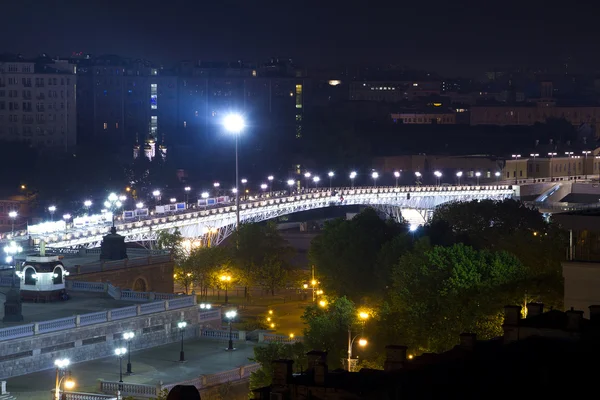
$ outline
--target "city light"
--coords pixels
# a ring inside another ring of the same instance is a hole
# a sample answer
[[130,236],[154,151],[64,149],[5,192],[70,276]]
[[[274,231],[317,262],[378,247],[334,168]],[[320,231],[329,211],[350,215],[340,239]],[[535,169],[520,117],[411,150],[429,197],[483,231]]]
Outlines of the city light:
[[268,186],[268,185],[264,183],[260,185],[260,187],[262,190],[266,190]]
[[213,187],[218,188],[220,187],[220,183],[218,182],[214,182],[213,185]]
[[274,177],[273,175],[269,175],[267,179],[270,181],[273,181]]
[[412,224],[409,228],[410,232],[414,232],[418,229],[418,225]]
[[287,183],[289,186],[293,186],[295,183],[295,181],[291,179],[290,178],[287,182]]
[[352,171],[349,176],[350,176],[350,179],[352,179],[356,178],[357,174],[355,171]]
[[363,347],[367,345],[367,343],[368,343],[366,339],[359,339],[358,343],[359,345],[359,346]]
[[136,208],[140,209],[144,207],[144,204],[142,202],[138,202],[137,204],[136,202]]
[[323,300],[320,300],[318,304],[319,304],[319,306],[323,308],[327,306],[327,301]]
[[116,348],[114,351],[115,355],[119,356],[120,357],[127,353],[127,352],[126,348]]
[[456,174],[456,176],[460,178],[461,176],[462,178],[463,173],[462,171],[458,171]]
[[311,174],[310,172],[306,172],[304,175],[305,178],[310,178]]
[[207,199],[209,197],[209,193],[207,192],[203,192],[202,191],[201,196],[203,199]]
[[57,207],[56,209],[56,206],[49,206],[48,209],[48,211],[52,213],[56,211]]
[[367,312],[363,311],[362,311],[360,312],[359,313],[359,318],[363,320],[365,320],[369,318],[369,314]]
[[154,190],[152,193],[153,196],[156,197],[160,196],[161,192],[158,190]]
[[223,120],[223,124],[226,130],[231,133],[239,134],[245,127],[245,123],[244,119],[241,115],[237,114],[228,114]]
[[400,176],[400,172],[396,171],[393,173],[395,178],[399,178]]
[[84,206],[89,208],[92,204],[92,201],[90,200],[85,200],[84,202]]
[[328,172],[328,177],[330,177],[330,178],[334,177],[334,173],[335,172],[332,171]]
[[70,360],[68,359],[56,359],[54,363],[57,368],[62,369],[67,368],[70,364]]

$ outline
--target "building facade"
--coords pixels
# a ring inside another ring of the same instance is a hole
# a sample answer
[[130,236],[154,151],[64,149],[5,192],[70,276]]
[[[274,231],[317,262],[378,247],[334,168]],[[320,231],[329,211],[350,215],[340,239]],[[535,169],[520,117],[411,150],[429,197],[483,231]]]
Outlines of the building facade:
[[28,61],[18,58],[0,60],[0,140],[11,141],[22,141],[37,147],[53,147],[67,150],[76,145],[77,135],[77,127],[76,118],[77,114],[75,66],[53,60],[35,61]]
[[425,112],[407,112],[391,113],[392,120],[396,123],[413,124],[456,124],[456,114],[449,112]]

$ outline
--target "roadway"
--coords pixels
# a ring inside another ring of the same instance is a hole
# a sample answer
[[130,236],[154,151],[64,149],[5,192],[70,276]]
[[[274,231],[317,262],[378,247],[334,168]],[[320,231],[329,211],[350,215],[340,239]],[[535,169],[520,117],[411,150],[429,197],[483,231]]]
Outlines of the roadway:
[[[165,384],[175,383],[196,378],[201,375],[207,375],[234,369],[243,365],[251,364],[248,358],[254,356],[253,349],[256,345],[249,343],[235,343],[236,350],[232,352],[224,351],[227,346],[226,341],[215,341],[203,339],[195,339],[184,342],[185,357],[187,361],[183,363],[178,362],[179,357],[180,343],[175,343],[131,353],[133,374],[129,376],[125,374],[122,381],[132,383],[155,385],[162,381]],[[74,364],[70,366],[73,378],[78,386],[73,391],[91,393],[98,393],[98,380],[119,381],[119,360],[113,356],[102,359]],[[7,390],[18,399],[39,400],[48,400],[55,383],[55,369],[7,379]],[[125,372],[127,361],[126,356],[123,360],[123,369]]]

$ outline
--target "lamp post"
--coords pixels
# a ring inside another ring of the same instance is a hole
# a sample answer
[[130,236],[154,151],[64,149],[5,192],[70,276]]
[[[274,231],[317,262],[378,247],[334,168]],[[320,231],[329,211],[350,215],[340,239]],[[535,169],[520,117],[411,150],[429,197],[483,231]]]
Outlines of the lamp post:
[[501,174],[499,171],[496,171],[494,175],[495,175],[497,184],[499,183],[499,181]]
[[352,171],[349,176],[351,183],[351,187],[353,190],[354,186],[354,179],[356,178],[357,174],[355,171]]
[[540,154],[538,153],[532,153],[531,152],[530,157],[533,157],[533,162],[535,167],[536,158],[539,157]]
[[220,184],[219,182],[215,182],[214,181],[213,186],[215,190],[215,197],[218,197],[219,196],[219,192]]
[[414,243],[414,239],[415,233],[418,229],[418,225],[414,224],[413,224],[409,226],[409,230],[412,236],[412,240]]
[[415,172],[416,181],[416,185],[419,186],[421,185],[421,180],[422,174],[418,171]]
[[5,261],[8,265],[12,265],[15,256],[23,251],[22,247],[17,245],[15,241],[11,241],[8,245],[4,247],[4,251],[6,254]]
[[587,167],[586,169],[587,159],[588,155],[591,154],[591,151],[583,150],[582,153],[583,154],[585,158],[584,161],[583,170],[585,178],[583,178],[587,180]]
[[[55,400],[61,400],[61,385],[64,379],[64,389],[71,389],[75,386],[75,382],[71,378],[69,371],[67,376],[67,368],[70,363],[70,359],[57,359],[54,363],[56,367],[55,397]],[[67,398],[64,395],[63,398]]]
[[310,172],[306,172],[304,175],[305,179],[305,189],[307,189],[308,191],[309,185],[309,178],[311,177],[311,173]]
[[244,199],[246,199],[246,185],[248,181],[246,178],[242,178],[244,179],[241,179],[241,182],[243,186],[244,192]]
[[514,174],[515,178],[515,184],[519,183],[518,182],[517,171],[518,165],[517,160],[522,157],[521,156],[520,154],[513,154],[512,157],[515,161],[515,170]]
[[439,186],[441,185],[441,181],[442,173],[440,171],[436,170],[435,172],[434,170],[434,174],[436,178],[436,182],[437,186]]
[[123,379],[122,364],[122,360],[123,356],[127,353],[127,349],[123,347],[121,347],[114,350],[115,354],[119,359],[119,383],[117,397],[121,399],[121,393],[123,390]]
[[263,192],[263,196],[264,194],[264,193],[268,187],[268,185],[264,183],[263,182],[260,186],[260,187]]
[[398,171],[396,171],[392,174],[394,174],[395,180],[395,186],[398,187],[398,181],[400,176],[400,172]]
[[56,206],[52,205],[48,207],[48,211],[50,212],[51,217],[51,221],[53,221],[53,217],[54,213],[56,210],[57,209]]
[[274,179],[274,176],[273,175],[269,175],[267,178],[269,182],[269,192],[271,196],[272,194],[272,183]]
[[177,326],[180,330],[181,334],[181,338],[180,357],[179,362],[183,362],[185,361],[184,350],[184,334],[187,323],[186,321],[181,321],[177,323]]
[[315,184],[315,188],[318,189],[318,184],[320,180],[320,177],[319,176],[315,176],[313,177],[313,181]]
[[237,313],[235,310],[230,310],[225,313],[226,318],[229,320],[229,339],[228,346],[227,350],[230,351],[235,350],[233,347],[232,325],[232,320],[236,317]]
[[551,182],[553,179],[553,167],[552,165],[553,157],[557,155],[557,153],[555,152],[550,152],[549,151],[548,156],[550,156],[550,176]]
[[111,193],[108,197],[107,201],[104,202],[104,206],[111,211],[112,215],[112,228],[115,228],[115,211],[122,206],[123,203],[115,193]]
[[463,172],[461,171],[459,171],[456,173],[457,181],[458,186],[460,186],[460,181],[463,174]]
[[571,152],[565,152],[565,155],[568,159],[569,157],[568,164],[568,177],[570,181],[571,175],[571,162],[570,158],[572,158],[573,154],[572,150]]
[[232,278],[231,277],[229,274],[225,274],[220,277],[220,280],[224,283],[225,287],[225,303],[228,304],[228,285]]
[[[237,114],[231,114],[226,116],[224,120],[224,125],[226,130],[231,133],[235,135],[235,172],[236,192],[239,193],[239,159],[238,154],[239,140],[239,136],[245,127],[245,123],[244,119],[241,115]],[[238,230],[240,223],[239,200],[239,194],[236,197],[236,230]]]
[[295,183],[296,182],[292,179],[289,179],[287,182],[288,187],[289,185],[289,193],[291,197],[292,194],[292,189]]
[[481,174],[481,172],[477,171],[475,174],[477,182],[477,186],[479,186]]
[[[354,341],[361,335],[359,333],[353,337],[350,325],[348,328],[348,346],[347,353],[348,357],[347,362],[347,370],[350,371],[352,370],[351,366],[352,360],[352,349]],[[364,329],[364,324],[369,317],[368,313],[364,312],[359,312],[358,317],[361,321],[363,325],[363,331]],[[367,345],[367,340],[363,338],[360,338],[358,344],[363,347]]]
[[333,171],[329,171],[328,173],[329,181],[330,185],[329,186],[330,192],[332,189],[332,180],[334,176],[335,175]]
[[[137,202],[139,203],[136,203],[136,208],[137,210],[141,210],[144,206],[145,205],[141,202]],[[141,221],[141,216],[142,215],[138,214],[138,221]]]
[[8,216],[10,217],[12,225],[12,232],[11,230],[12,235],[14,235],[14,231],[15,219],[16,219],[18,215],[17,211],[13,211],[15,210],[8,212]]
[[65,222],[65,231],[68,231],[68,223],[71,218],[71,215],[67,213],[63,215],[63,219]]
[[161,198],[161,194],[160,190],[154,190],[152,193],[152,194],[154,197],[157,205],[160,205]]
[[184,186],[185,196],[186,208],[189,201],[189,192],[191,191],[191,187],[190,186],[186,186],[185,188]]
[[206,200],[205,201],[205,211],[207,207],[207,200],[209,196],[209,193],[207,192],[203,192],[201,195],[202,199]]
[[131,353],[130,349],[131,341],[134,337],[135,336],[134,332],[130,331],[123,333],[123,339],[127,341],[127,349],[128,359],[126,371],[127,374],[132,374]]
[[89,215],[89,211],[92,204],[92,201],[90,200],[85,200],[84,203],[84,205],[86,209],[86,214]]
[[378,172],[374,172],[376,171],[372,172],[371,176],[373,180],[374,184],[375,189],[377,187],[376,183],[376,179],[377,180],[379,176]]

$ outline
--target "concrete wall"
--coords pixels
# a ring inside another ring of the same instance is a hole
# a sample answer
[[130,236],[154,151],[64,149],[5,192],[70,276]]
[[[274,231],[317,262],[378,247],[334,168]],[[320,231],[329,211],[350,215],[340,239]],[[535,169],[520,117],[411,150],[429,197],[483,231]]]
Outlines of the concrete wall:
[[[111,265],[110,270],[90,271],[86,271],[86,265],[79,266],[69,277],[70,280],[75,280],[91,282],[109,282],[122,289],[127,289],[148,292],[173,293],[174,280],[173,282],[174,264],[172,261],[153,262],[147,265],[135,265],[134,259],[119,266]],[[143,282],[144,288],[138,285]]]
[[576,310],[583,310],[586,318],[589,318],[589,306],[600,304],[600,263],[566,261],[562,263],[564,283],[564,308],[569,310],[572,306]]
[[199,336],[199,314],[198,305],[189,307],[98,324],[29,337],[3,341],[0,347],[0,379],[21,375],[52,368],[55,358],[68,358],[74,363],[112,356],[115,347],[122,344],[122,333],[126,331],[133,331],[136,335],[131,344],[132,351],[139,349],[148,348],[179,341],[182,336],[175,324],[183,319],[189,323],[185,331],[185,338],[191,338]]

